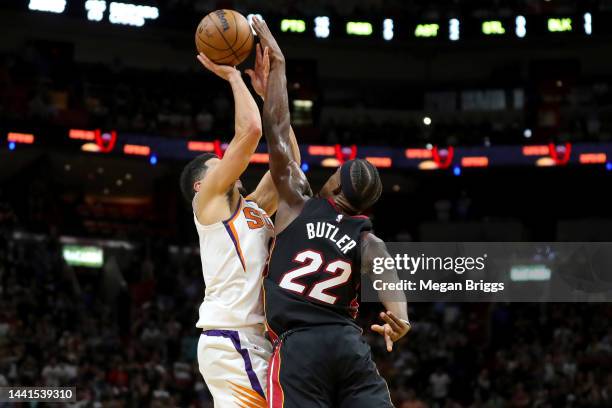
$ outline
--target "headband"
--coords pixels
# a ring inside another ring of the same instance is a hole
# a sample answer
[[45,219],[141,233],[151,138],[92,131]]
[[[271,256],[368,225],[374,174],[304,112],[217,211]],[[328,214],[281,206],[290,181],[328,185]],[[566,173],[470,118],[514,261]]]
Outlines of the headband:
[[355,202],[358,203],[360,198],[359,197],[353,186],[350,173],[351,167],[354,161],[355,160],[350,160],[342,164],[340,171],[341,179],[341,189],[344,195],[347,199],[351,205],[356,206]]

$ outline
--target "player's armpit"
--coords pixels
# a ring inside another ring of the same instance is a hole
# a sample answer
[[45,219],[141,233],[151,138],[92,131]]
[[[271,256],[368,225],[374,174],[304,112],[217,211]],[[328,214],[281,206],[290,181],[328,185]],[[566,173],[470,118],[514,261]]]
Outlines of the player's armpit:
[[245,199],[253,201],[271,217],[276,212],[278,204],[278,193],[274,184],[274,182],[269,171],[262,177],[256,189]]

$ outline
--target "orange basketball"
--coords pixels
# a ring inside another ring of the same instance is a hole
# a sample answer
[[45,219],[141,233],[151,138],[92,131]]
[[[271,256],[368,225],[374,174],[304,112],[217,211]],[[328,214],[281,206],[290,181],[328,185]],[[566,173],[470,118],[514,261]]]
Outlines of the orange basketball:
[[197,50],[203,53],[214,62],[218,64],[235,66],[241,63],[247,58],[251,51],[253,46],[254,40],[251,28],[246,18],[241,14],[233,10],[221,9],[210,13],[203,18],[197,28],[195,36],[195,41]]

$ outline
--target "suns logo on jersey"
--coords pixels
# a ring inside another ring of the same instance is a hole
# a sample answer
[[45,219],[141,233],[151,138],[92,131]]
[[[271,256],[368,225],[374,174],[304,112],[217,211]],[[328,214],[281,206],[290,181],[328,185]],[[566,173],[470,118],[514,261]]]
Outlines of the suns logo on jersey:
[[266,214],[259,211],[250,207],[246,207],[243,209],[243,213],[247,221],[247,224],[250,229],[258,229],[264,227],[264,226],[270,229],[273,229],[273,225],[271,220]]

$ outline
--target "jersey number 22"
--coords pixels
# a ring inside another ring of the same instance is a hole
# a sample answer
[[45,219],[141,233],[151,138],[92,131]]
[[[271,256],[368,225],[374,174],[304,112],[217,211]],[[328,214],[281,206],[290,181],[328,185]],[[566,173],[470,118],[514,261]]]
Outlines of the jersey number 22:
[[328,304],[335,304],[339,297],[328,292],[328,291],[336,287],[346,284],[349,280],[351,276],[352,270],[351,264],[343,260],[335,260],[326,264],[323,270],[333,276],[314,283],[308,287],[296,280],[318,272],[322,267],[325,262],[321,253],[313,250],[305,250],[297,254],[293,260],[301,264],[301,266],[284,274],[279,283],[280,287],[302,295],[309,289],[306,296]]

